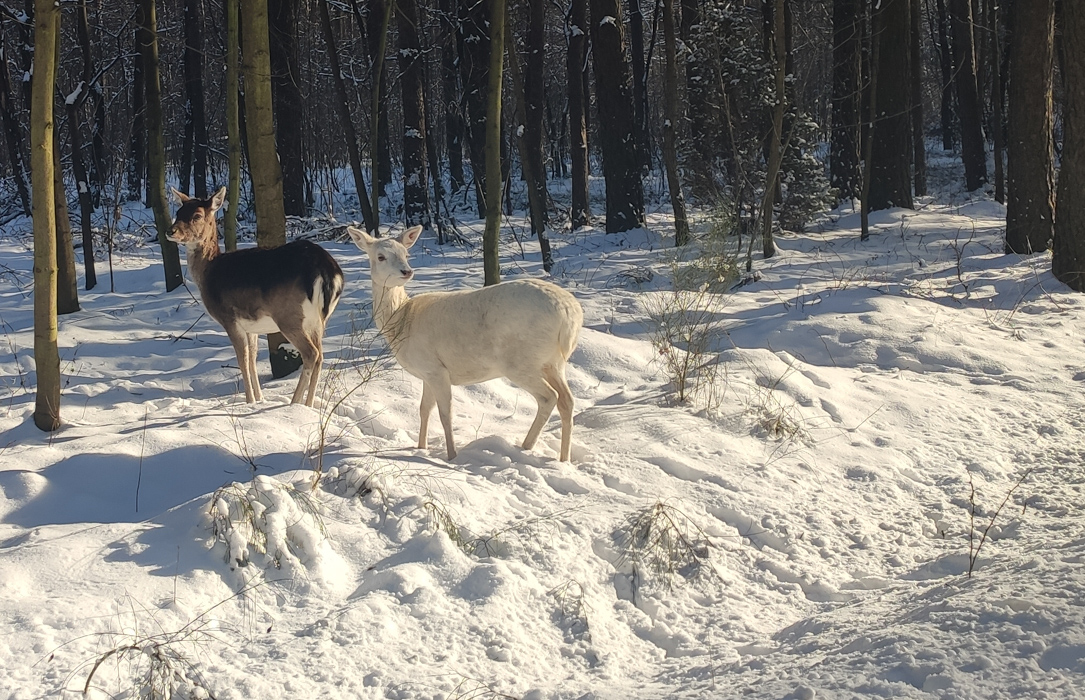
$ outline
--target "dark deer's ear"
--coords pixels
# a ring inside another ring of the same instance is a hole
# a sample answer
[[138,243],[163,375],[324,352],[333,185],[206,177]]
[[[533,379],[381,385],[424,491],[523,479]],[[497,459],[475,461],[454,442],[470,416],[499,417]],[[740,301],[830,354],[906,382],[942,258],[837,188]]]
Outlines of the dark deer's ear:
[[175,188],[171,188],[171,192],[174,198],[177,203],[182,205],[192,199],[187,195],[181,192]]
[[222,207],[226,199],[227,190],[226,187],[221,187],[212,197],[210,201],[210,213],[213,214]]

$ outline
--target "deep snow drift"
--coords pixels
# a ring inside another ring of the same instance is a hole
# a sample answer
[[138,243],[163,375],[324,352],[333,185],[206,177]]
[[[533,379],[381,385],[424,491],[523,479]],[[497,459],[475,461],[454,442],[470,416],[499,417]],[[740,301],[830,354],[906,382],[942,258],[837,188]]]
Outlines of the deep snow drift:
[[[346,271],[347,288],[325,338],[325,372],[315,409],[287,404],[296,379],[269,380],[265,351],[259,359],[266,401],[247,406],[226,335],[184,288],[164,294],[157,248],[130,241],[115,255],[116,293],[99,265],[100,287],[81,294],[82,311],[60,318],[64,428],[49,436],[34,428],[30,242],[25,221],[0,239],[0,337],[8,352],[0,361],[0,698],[77,697],[92,674],[90,697],[134,697],[150,683],[192,698],[475,698],[838,697],[1071,698],[1085,689],[1085,441],[1085,303],[1049,275],[1049,257],[1001,255],[1002,207],[982,200],[877,213],[871,241],[859,242],[857,213],[835,212],[811,232],[780,237],[778,258],[754,263],[761,276],[725,295],[707,294],[720,362],[712,406],[676,403],[645,312],[671,292],[672,254],[666,215],[654,215],[649,229],[611,236],[594,229],[555,235],[555,280],[583,303],[586,323],[568,372],[576,403],[572,464],[556,461],[560,425],[556,413],[531,453],[518,448],[536,409],[530,396],[502,380],[453,390],[459,456],[449,464],[435,415],[427,450],[414,449],[421,385],[397,367],[371,326],[365,256],[347,242],[324,242]],[[480,251],[423,241],[412,250],[412,293],[481,285]],[[504,278],[542,277],[536,245],[504,231]],[[969,580],[969,531],[985,539]]]

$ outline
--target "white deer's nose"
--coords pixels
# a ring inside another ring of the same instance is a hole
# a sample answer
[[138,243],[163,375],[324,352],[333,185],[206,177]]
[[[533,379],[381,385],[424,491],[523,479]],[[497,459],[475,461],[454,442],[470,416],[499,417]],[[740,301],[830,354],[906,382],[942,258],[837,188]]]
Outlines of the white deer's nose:
[[413,269],[408,268],[403,270],[402,268],[401,273],[404,279],[409,280],[413,278],[414,273]]

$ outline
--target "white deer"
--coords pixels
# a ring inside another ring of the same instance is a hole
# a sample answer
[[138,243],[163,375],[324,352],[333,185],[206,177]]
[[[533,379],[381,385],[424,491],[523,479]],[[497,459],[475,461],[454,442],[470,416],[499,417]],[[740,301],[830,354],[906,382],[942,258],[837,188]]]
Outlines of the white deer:
[[305,404],[311,407],[323,359],[322,339],[328,317],[339,301],[343,288],[343,275],[340,267],[328,252],[313,242],[300,240],[272,249],[249,248],[223,253],[219,249],[215,214],[225,201],[226,191],[225,186],[208,199],[192,198],[174,189],[173,194],[181,204],[168,238],[186,248],[189,273],[198,286],[202,300],[209,314],[223,326],[235,350],[244,385],[247,402],[262,401],[262,394],[255,364],[258,334],[280,331],[302,356],[303,368],[291,402],[299,403],[307,387]]
[[556,405],[562,422],[560,460],[569,461],[573,420],[573,398],[565,377],[565,364],[576,346],[584,312],[574,296],[557,286],[540,280],[518,280],[473,290],[425,293],[409,299],[403,285],[415,275],[408,261],[408,250],[418,239],[422,227],[410,228],[395,238],[375,238],[363,231],[347,227],[352,239],[369,257],[373,291],[373,313],[376,326],[389,343],[401,367],[423,381],[418,448],[426,447],[428,417],[436,404],[443,427],[448,459],[456,457],[452,428],[451,387],[504,377],[535,396],[539,409],[523,443],[523,449],[531,449]]

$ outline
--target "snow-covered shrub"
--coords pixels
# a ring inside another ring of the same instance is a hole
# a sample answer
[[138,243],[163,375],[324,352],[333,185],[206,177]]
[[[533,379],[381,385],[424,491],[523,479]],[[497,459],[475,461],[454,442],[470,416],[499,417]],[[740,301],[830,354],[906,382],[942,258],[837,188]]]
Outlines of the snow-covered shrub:
[[309,493],[265,475],[259,475],[247,484],[235,482],[219,489],[212,496],[209,511],[214,538],[225,546],[225,562],[241,567],[247,566],[251,561],[250,551],[266,557],[266,562],[278,568],[302,569],[307,564],[319,558],[321,545],[327,534],[316,504]]
[[658,501],[647,508],[632,515],[616,535],[622,554],[616,565],[620,569],[627,565],[631,567],[632,583],[634,594],[650,583],[659,583],[668,588],[673,587],[677,577],[688,580],[716,573],[708,561],[712,545],[704,531],[686,513],[671,505]]
[[805,113],[793,114],[790,119],[790,129],[786,135],[787,146],[784,152],[781,172],[783,196],[778,215],[779,224],[784,229],[801,232],[814,216],[832,207],[836,200],[836,193],[830,184],[825,171],[825,164],[818,159],[817,154],[819,126]]

